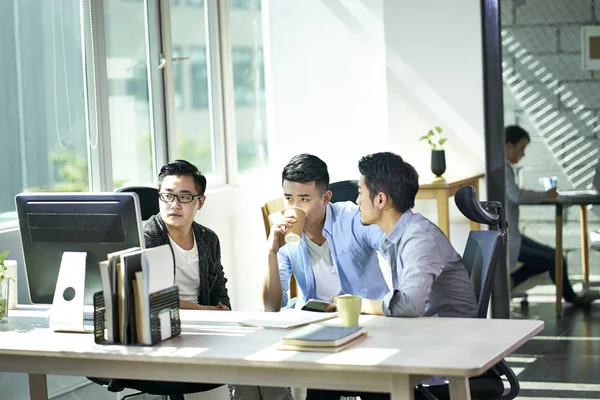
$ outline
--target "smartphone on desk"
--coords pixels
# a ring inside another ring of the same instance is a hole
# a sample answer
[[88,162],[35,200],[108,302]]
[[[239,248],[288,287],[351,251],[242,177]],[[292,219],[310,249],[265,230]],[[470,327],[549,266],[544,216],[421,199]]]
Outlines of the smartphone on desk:
[[305,304],[301,309],[301,310],[317,312],[325,312],[326,308],[331,305],[334,303],[332,303],[315,299],[310,299]]

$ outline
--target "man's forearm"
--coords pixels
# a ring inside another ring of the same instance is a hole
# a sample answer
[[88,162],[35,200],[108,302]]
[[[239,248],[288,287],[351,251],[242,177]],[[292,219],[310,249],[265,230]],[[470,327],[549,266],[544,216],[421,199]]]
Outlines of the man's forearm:
[[283,296],[283,292],[280,279],[279,269],[277,257],[277,253],[270,251],[268,258],[268,269],[263,284],[262,292],[263,304],[266,311],[280,311]]
[[200,309],[199,305],[195,303],[190,301],[180,300],[180,309]]
[[362,301],[361,313],[365,314],[378,315],[383,315],[382,306],[382,300],[380,299],[367,299],[363,298]]
[[204,306],[190,301],[180,300],[180,309],[193,310],[216,310],[217,308],[218,307],[212,306]]

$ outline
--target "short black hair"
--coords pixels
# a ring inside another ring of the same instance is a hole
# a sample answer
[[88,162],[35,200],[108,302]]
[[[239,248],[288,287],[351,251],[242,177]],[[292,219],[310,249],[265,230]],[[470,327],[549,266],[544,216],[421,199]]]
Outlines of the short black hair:
[[364,178],[365,184],[370,193],[371,202],[377,193],[383,192],[390,197],[396,210],[402,213],[409,209],[413,208],[415,204],[415,198],[419,188],[418,179],[418,173],[412,165],[404,161],[399,155],[389,152],[381,152],[368,155],[361,158],[358,164],[359,172]]
[[193,176],[194,182],[198,195],[204,195],[207,182],[205,176],[200,172],[196,166],[189,162],[184,160],[176,160],[163,165],[158,176],[158,187],[160,188],[165,177],[168,176]]
[[508,143],[517,144],[522,138],[526,138],[529,143],[531,140],[529,133],[521,127],[517,125],[510,125],[505,128],[505,144]]
[[321,195],[329,189],[329,176],[327,166],[327,164],[319,158],[313,155],[303,153],[293,157],[284,168],[282,174],[282,185],[284,180],[302,183],[315,182],[315,186],[318,188]]

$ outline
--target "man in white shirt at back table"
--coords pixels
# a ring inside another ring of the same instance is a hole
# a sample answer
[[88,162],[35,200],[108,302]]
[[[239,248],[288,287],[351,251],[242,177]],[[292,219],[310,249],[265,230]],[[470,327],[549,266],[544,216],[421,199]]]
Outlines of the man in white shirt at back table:
[[[555,249],[540,243],[522,234],[519,229],[520,203],[528,203],[541,202],[545,199],[558,197],[558,193],[556,188],[545,191],[534,191],[520,188],[517,184],[513,166],[524,157],[526,148],[530,142],[530,135],[522,127],[515,125],[505,127],[505,151],[506,163],[505,167],[506,179],[506,213],[508,224],[508,256],[509,260],[511,289],[532,277],[544,273],[549,273],[551,280],[555,284]],[[582,295],[575,293],[569,280],[568,273],[567,259],[563,256],[563,297],[565,301],[577,306],[585,306],[600,297],[598,291],[588,291]],[[517,268],[518,262],[523,264]]]

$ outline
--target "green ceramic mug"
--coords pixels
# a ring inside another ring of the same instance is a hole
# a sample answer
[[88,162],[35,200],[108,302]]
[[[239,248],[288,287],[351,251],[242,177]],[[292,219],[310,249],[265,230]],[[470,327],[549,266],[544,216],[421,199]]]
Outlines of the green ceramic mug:
[[341,295],[334,298],[334,302],[337,308],[340,317],[344,326],[358,326],[359,317],[361,312],[362,302],[362,297],[357,295]]

